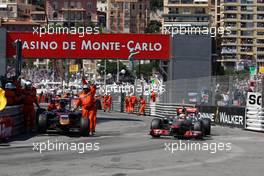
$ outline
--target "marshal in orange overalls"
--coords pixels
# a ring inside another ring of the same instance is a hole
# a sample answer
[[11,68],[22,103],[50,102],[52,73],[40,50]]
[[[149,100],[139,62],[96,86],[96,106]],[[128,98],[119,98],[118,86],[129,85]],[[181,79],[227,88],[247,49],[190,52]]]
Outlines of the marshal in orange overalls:
[[151,93],[151,98],[152,102],[156,102],[156,94],[153,90]]
[[108,97],[109,96],[105,95],[103,97],[103,108],[105,112],[107,109],[107,103]]
[[26,125],[27,131],[28,131],[33,129],[35,124],[36,112],[35,113],[34,103],[39,107],[37,100],[36,91],[34,88],[28,88],[23,91],[24,98],[23,96],[23,105],[24,103],[23,110],[24,117],[25,123],[25,127]]
[[89,118],[90,120],[90,130],[91,132],[95,131],[96,121],[96,117],[94,120],[94,112],[96,109],[95,105],[95,101],[94,97],[89,93],[91,92],[82,92],[79,96],[79,98],[76,105],[78,108],[81,104],[82,106],[82,118]]
[[106,103],[107,105],[108,112],[110,112],[112,103],[112,97],[113,96],[109,95]]
[[133,95],[133,96],[130,97],[130,112],[134,112],[134,109],[137,102],[137,97]]
[[140,103],[141,105],[139,111],[139,115],[143,114],[144,115],[145,115],[146,101],[143,97],[142,95],[140,98]]
[[96,101],[95,97],[96,91],[96,85],[92,84],[90,87],[90,93],[93,98],[94,104],[93,102],[94,106],[91,110],[90,123],[90,130],[93,132],[95,132],[96,125],[97,109],[95,105]]

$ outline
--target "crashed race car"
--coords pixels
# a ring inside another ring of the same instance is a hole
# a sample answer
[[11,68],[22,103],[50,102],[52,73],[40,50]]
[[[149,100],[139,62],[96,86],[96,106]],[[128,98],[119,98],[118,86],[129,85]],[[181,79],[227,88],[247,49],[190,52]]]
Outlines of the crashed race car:
[[82,118],[82,116],[81,112],[73,112],[67,109],[66,108],[66,103],[64,102],[60,102],[60,106],[63,106],[58,109],[50,111],[48,111],[44,109],[39,109],[37,113],[37,122],[38,132],[41,133],[47,133],[48,130],[54,130],[59,132],[68,133],[71,131],[79,131],[81,136],[88,136],[90,131],[89,130],[90,122],[88,118]]
[[207,118],[200,118],[199,115],[198,110],[197,108],[189,107],[187,108],[183,107],[179,107],[181,108],[177,108],[177,115],[173,117],[160,118],[156,118],[151,121],[150,133],[149,133],[153,138],[157,138],[161,136],[173,136],[176,138],[192,138],[201,139],[205,136],[211,134],[211,120]]

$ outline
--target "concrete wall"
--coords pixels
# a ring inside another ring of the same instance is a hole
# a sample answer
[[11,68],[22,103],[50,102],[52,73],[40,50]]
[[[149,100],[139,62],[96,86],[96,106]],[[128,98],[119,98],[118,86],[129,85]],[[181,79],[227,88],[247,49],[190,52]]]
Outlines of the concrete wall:
[[201,35],[175,35],[172,40],[173,52],[173,57],[170,61],[169,68],[169,76],[168,80],[185,79],[193,78],[197,77],[206,77],[211,75],[211,52],[212,48],[211,41],[211,36]]
[[0,28],[0,76],[5,76],[6,72],[6,30],[4,28]]

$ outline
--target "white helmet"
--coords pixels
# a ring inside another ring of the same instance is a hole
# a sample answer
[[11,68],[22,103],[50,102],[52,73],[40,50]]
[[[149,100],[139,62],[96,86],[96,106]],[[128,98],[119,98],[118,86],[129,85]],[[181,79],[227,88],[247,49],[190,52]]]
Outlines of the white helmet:
[[32,82],[30,81],[26,81],[25,83],[25,87],[28,88],[32,88]]
[[12,83],[8,83],[5,85],[5,89],[16,89],[16,86]]

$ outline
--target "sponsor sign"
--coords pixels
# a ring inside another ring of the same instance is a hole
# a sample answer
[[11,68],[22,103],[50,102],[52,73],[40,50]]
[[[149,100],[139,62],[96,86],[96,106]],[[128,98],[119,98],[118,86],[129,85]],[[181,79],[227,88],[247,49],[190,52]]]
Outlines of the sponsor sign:
[[69,66],[69,72],[72,73],[77,73],[78,71],[78,65],[77,64],[73,64]]
[[246,112],[246,117],[245,128],[249,130],[262,131],[264,131],[264,113],[262,107],[262,98],[261,93],[258,93],[248,92],[247,99],[247,104],[245,114]]
[[217,114],[219,121],[218,123],[221,125],[225,125],[227,126],[243,128],[244,127],[245,119],[245,108],[237,107],[219,107],[218,110],[218,114]]
[[227,107],[209,106],[198,106],[199,110],[200,113],[202,118],[209,118],[216,124],[225,126],[229,126],[234,127],[243,128],[245,123],[245,108],[237,107]]
[[261,108],[262,102],[261,93],[248,92],[247,97],[247,102],[246,106],[248,107],[252,107]]
[[166,60],[170,58],[170,36],[161,34],[87,34],[80,38],[78,34],[45,34],[45,36],[34,35],[33,33],[25,32],[7,32],[7,57],[13,57],[15,54],[15,49],[13,44],[15,40],[20,39],[22,42],[22,56],[25,58],[67,58],[74,59],[72,58],[95,59],[111,59],[115,58],[120,59],[128,59],[131,51],[140,52],[134,56],[136,60],[137,59],[161,59]]
[[207,118],[211,119],[212,122],[216,122],[215,121],[216,107],[214,106],[198,106],[199,111],[201,119],[202,118]]

